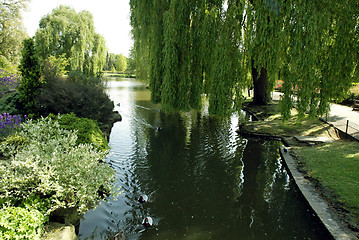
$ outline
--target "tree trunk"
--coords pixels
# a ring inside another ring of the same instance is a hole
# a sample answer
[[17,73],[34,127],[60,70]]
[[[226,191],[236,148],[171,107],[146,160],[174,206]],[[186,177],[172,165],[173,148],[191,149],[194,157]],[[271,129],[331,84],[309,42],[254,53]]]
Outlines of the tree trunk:
[[269,82],[268,84],[268,78],[267,69],[262,67],[259,75],[258,69],[254,66],[254,62],[252,59],[252,70],[253,84],[254,94],[253,103],[256,105],[265,105],[269,103],[270,99],[268,89]]

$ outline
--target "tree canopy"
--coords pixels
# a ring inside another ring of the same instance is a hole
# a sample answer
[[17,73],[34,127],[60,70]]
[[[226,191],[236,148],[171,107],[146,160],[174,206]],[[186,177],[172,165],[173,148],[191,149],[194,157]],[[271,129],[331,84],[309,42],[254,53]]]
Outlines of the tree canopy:
[[18,64],[21,56],[21,52],[22,42],[25,39],[26,35],[22,22],[21,11],[25,9],[27,0],[1,0],[0,3],[0,67],[6,67],[1,65],[14,64]]
[[[257,103],[266,103],[275,81],[279,79],[284,81],[284,95],[281,102],[283,117],[289,117],[291,107],[295,104],[302,116],[306,113],[315,116],[325,114],[329,109],[329,101],[342,98],[349,88],[352,82],[358,79],[357,65],[359,57],[359,2],[348,0],[326,0],[324,2],[301,0],[147,0],[130,0],[132,33],[135,41],[134,46],[136,51],[137,73],[141,78],[148,78],[153,101],[162,103],[163,108],[167,110],[184,110],[201,107],[201,97],[205,94],[209,100],[209,110],[211,114],[226,115],[240,108],[243,99],[242,92],[253,84]],[[298,97],[295,103],[294,94]]]
[[106,46],[103,36],[95,32],[93,17],[91,13],[87,11],[82,11],[78,13],[70,7],[66,6],[60,6],[42,18],[39,25],[39,28],[36,33],[36,44],[41,59],[44,60],[51,55],[57,57],[58,57],[64,54],[69,61],[69,70],[74,70],[82,72],[88,75],[95,75],[102,70],[106,60]]
[[104,67],[104,70],[107,71],[117,71],[122,72],[126,70],[127,68],[127,63],[128,59],[122,54],[107,53],[106,58],[106,63]]

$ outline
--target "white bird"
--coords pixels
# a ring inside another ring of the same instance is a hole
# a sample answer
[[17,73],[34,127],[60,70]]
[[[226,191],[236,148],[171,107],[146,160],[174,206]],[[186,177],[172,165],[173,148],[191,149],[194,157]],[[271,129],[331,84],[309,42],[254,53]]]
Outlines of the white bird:
[[148,196],[144,194],[140,196],[138,200],[141,204],[142,202],[142,204],[147,202],[148,200]]
[[153,219],[151,217],[147,217],[143,219],[142,224],[145,228],[151,227],[153,224]]
[[144,218],[141,225],[140,224],[140,228],[141,230],[137,233],[141,233],[147,230],[147,228],[151,227],[153,224],[153,219],[151,217],[148,217]]

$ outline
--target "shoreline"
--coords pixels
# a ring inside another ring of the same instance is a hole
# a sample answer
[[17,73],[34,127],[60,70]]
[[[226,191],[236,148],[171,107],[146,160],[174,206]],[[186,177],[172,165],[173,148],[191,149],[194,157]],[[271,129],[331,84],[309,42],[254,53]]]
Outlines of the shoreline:
[[353,240],[357,239],[354,233],[346,226],[342,222],[338,216],[334,209],[330,208],[326,201],[322,198],[315,188],[314,184],[310,181],[301,173],[299,171],[297,167],[296,160],[290,155],[290,151],[285,147],[281,147],[279,150],[281,156],[284,162],[289,174],[294,181],[297,187],[300,191],[305,200],[321,222],[325,227],[333,238],[333,239],[348,240]]
[[[271,115],[266,112],[267,105],[260,112],[258,109],[254,109],[247,105],[242,108],[259,121],[252,122],[250,128],[246,128],[246,124],[241,125],[239,129],[235,132],[243,136],[256,137],[281,141],[283,145],[279,150],[282,159],[287,169],[289,174],[294,181],[297,187],[310,208],[311,208],[323,225],[334,239],[354,240],[358,238],[358,232],[350,228],[340,216],[339,212],[334,208],[331,205],[317,189],[320,186],[307,177],[305,173],[301,172],[297,165],[297,161],[296,157],[291,155],[291,147],[302,146],[308,147],[318,144],[315,140],[301,141],[291,134],[281,133],[269,133],[262,129],[253,127],[257,123],[264,122],[267,117]],[[339,129],[335,128],[335,126],[331,125],[326,122],[322,122],[334,130],[336,136],[333,136],[333,130],[329,130],[325,133],[332,142],[341,139],[340,136],[343,136]],[[256,111],[260,113],[256,115]],[[315,136],[310,138],[315,139]]]

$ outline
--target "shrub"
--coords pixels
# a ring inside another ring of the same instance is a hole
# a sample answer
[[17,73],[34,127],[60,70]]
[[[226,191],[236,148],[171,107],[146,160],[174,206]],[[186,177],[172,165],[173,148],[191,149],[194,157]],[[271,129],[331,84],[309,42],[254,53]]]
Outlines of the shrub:
[[36,209],[30,209],[19,207],[8,207],[0,210],[0,239],[22,239],[35,240],[40,239],[43,231],[42,226],[47,220],[46,216]]
[[98,193],[98,189],[105,189],[111,193],[114,191],[114,172],[108,165],[99,163],[104,159],[108,152],[106,151],[99,151],[89,144],[76,144],[77,136],[73,131],[62,129],[57,121],[47,118],[42,118],[37,121],[29,120],[27,124],[22,124],[21,130],[17,133],[21,140],[23,147],[17,147],[10,141],[5,141],[1,143],[0,150],[5,159],[0,161],[0,202],[8,202],[14,206],[28,198],[34,196],[38,196],[52,203],[46,213],[47,215],[59,208],[76,208],[80,214],[86,211],[100,200],[102,199]]
[[42,65],[42,74],[48,78],[53,78],[57,76],[59,76],[61,77],[67,74],[66,67],[69,65],[68,60],[67,58],[66,60],[65,54],[63,54],[57,57],[49,55]]
[[25,108],[28,112],[32,112],[36,104],[36,98],[39,93],[40,89],[42,85],[40,68],[39,61],[37,56],[33,39],[29,38],[24,40],[23,44],[22,57],[19,67],[22,76],[21,80],[21,84],[19,88],[19,92],[20,94],[19,98],[20,102]]
[[8,60],[4,55],[0,55],[0,68],[9,72],[14,73],[16,72],[16,65],[15,65]]
[[114,107],[113,103],[105,92],[102,84],[85,84],[81,81],[67,79],[57,76],[49,79],[45,77],[46,84],[42,89],[37,99],[38,107],[37,111],[38,111],[40,115],[46,116],[51,113],[56,114],[60,113],[61,114],[74,113],[78,116],[95,120],[101,123],[107,120],[111,115]]
[[18,102],[19,97],[19,93],[15,92],[7,94],[4,97],[0,98],[0,113],[4,113],[4,112],[8,113],[12,115],[18,114],[20,113],[19,109],[20,109]]
[[73,113],[70,114],[58,115],[59,116],[51,115],[48,116],[57,120],[62,128],[69,130],[77,131],[77,135],[78,137],[76,143],[79,144],[92,143],[98,150],[108,150],[108,143],[106,139],[102,133],[96,121],[91,119],[85,118],[79,118]]
[[102,80],[101,75],[95,76],[88,76],[78,71],[70,71],[68,74],[68,80],[72,82],[78,83],[82,85],[90,85],[100,87],[102,86]]

